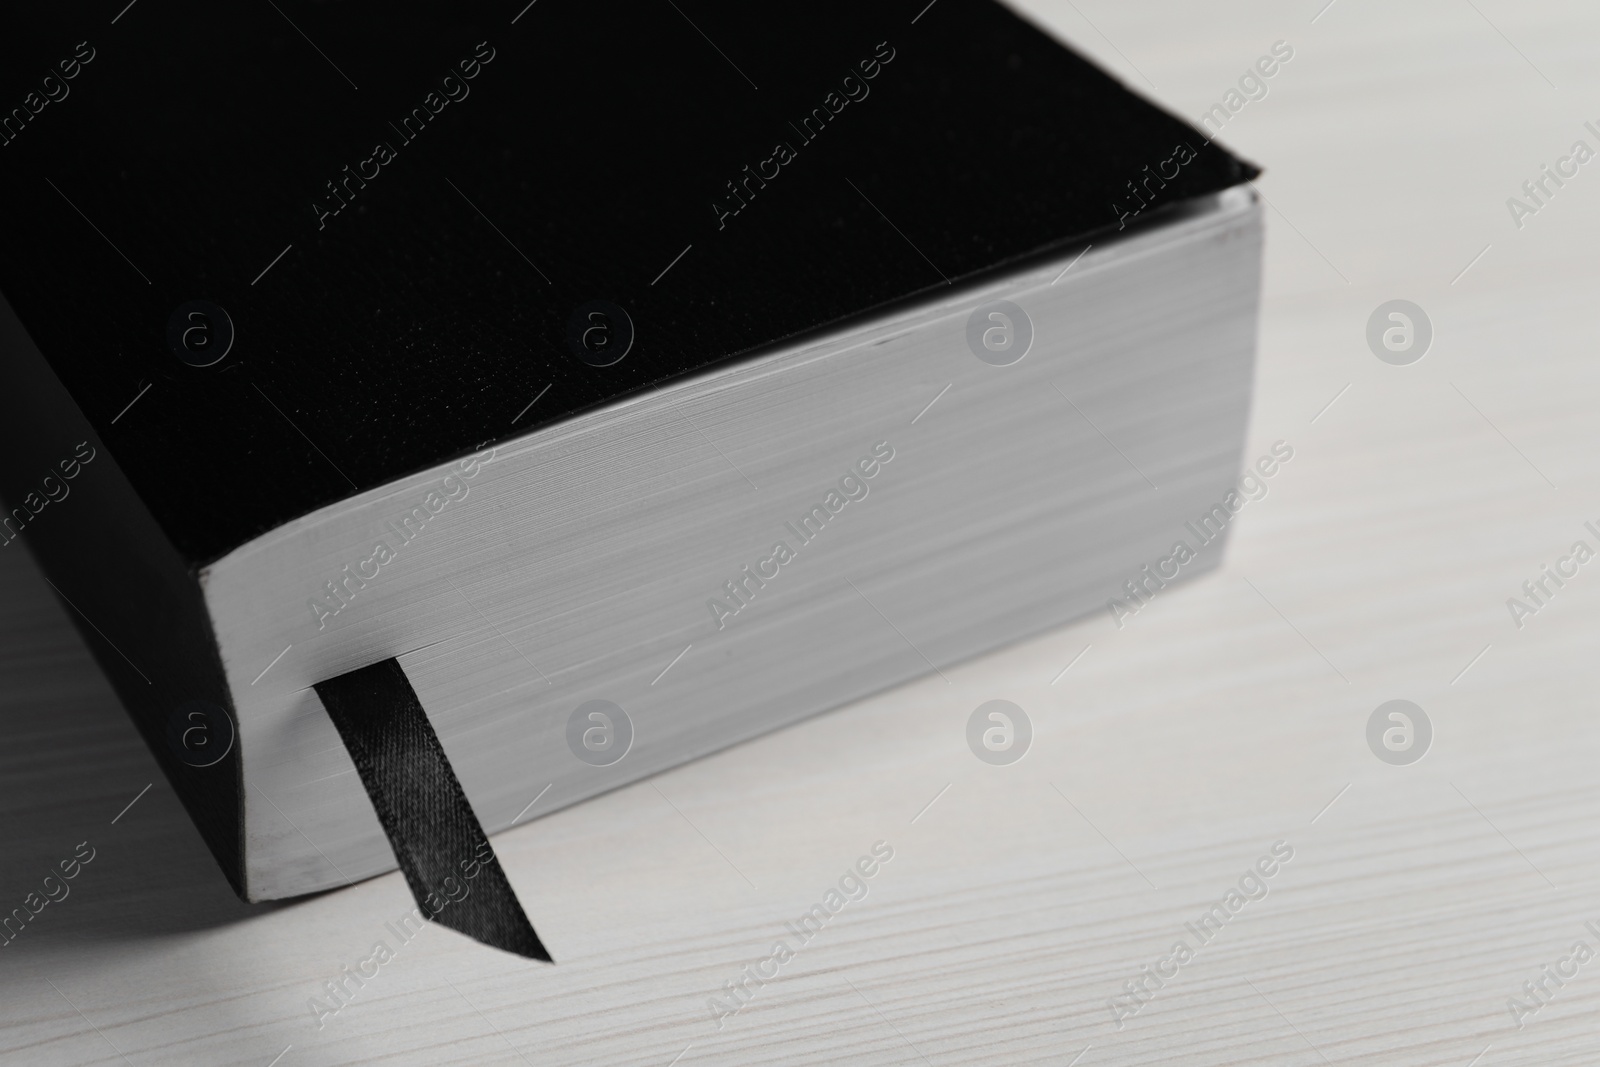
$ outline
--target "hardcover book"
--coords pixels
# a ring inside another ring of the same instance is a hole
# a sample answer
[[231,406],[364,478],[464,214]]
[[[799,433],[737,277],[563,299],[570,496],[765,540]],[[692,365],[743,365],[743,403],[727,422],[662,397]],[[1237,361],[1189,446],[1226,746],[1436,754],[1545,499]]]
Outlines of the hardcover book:
[[1148,570],[1238,479],[1253,367],[1261,227],[1250,166],[990,0],[773,7],[725,2],[283,3],[276,5],[137,4],[107,19],[55,5],[11,13],[0,46],[0,181],[7,222],[1,255],[0,544],[38,559],[237,893],[252,901],[306,894],[401,867],[427,916],[529,956],[542,956],[486,839],[514,824],[1045,630],[1216,564],[1226,531],[1163,578]]

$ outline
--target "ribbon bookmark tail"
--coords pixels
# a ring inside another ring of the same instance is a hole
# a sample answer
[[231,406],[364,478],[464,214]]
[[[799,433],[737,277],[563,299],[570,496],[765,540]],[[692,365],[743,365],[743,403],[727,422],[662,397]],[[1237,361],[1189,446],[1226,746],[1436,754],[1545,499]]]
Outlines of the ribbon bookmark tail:
[[352,758],[409,887],[423,916],[486,944],[532,959],[553,962],[519,903],[415,693],[397,659],[392,658],[314,685],[315,689]]

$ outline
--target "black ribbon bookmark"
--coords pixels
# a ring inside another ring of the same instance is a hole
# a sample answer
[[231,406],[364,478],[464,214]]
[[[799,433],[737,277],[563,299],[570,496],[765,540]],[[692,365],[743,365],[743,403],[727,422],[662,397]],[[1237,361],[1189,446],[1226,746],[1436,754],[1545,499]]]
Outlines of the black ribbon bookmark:
[[422,915],[486,944],[536,960],[553,962],[519,903],[400,664],[393,658],[314,685],[352,758]]

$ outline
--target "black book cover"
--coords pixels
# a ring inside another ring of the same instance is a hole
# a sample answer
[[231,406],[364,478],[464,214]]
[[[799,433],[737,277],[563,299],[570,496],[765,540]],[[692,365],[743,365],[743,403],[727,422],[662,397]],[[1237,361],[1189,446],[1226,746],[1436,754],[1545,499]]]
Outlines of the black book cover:
[[[0,202],[6,206],[0,289],[184,560],[203,565],[271,528],[350,494],[665,381],[1106,230],[1145,199],[1154,208],[1237,184],[1255,172],[995,3],[979,0],[752,5],[710,0],[376,4],[369,0],[243,5],[114,2],[9,11],[0,41]],[[627,351],[607,367],[574,355],[584,341],[606,358]]]

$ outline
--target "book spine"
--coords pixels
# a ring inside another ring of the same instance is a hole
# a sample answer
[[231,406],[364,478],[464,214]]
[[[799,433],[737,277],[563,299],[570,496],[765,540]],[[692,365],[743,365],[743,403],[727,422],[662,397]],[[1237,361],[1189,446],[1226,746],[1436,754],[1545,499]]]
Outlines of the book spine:
[[[26,546],[63,601],[62,611],[75,624],[235,891],[248,900],[243,849],[242,773],[233,703],[198,578],[131,486],[118,463],[7,301],[0,297],[0,496],[8,508],[7,546],[17,540]],[[217,747],[202,754],[182,748],[201,726]],[[95,412],[106,421],[117,412]]]

